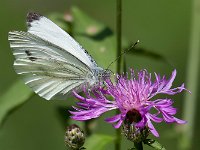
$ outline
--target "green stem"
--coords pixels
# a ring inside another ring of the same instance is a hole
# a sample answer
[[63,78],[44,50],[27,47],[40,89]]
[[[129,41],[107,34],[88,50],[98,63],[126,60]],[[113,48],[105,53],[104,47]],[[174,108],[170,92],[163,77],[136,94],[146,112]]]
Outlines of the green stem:
[[184,100],[184,119],[188,121],[188,124],[184,125],[184,129],[182,135],[184,135],[180,138],[179,145],[181,150],[191,149],[194,133],[195,114],[196,110],[198,91],[198,84],[199,82],[198,73],[200,70],[199,66],[200,46],[200,10],[199,12],[200,5],[200,1],[198,0],[193,0],[192,11],[191,31],[190,40],[189,50],[188,61],[187,72],[186,77],[187,77],[186,81],[187,89],[188,89],[193,93],[191,94],[186,94]]
[[[117,73],[120,73],[121,71],[121,61],[122,61],[121,57],[120,57],[122,48],[121,47],[121,26],[122,22],[121,24],[122,10],[122,0],[116,0],[116,22],[117,38],[117,58],[118,56],[120,58],[117,61]],[[115,150],[120,150],[121,148],[121,130],[119,129],[117,129],[116,132]],[[120,113],[118,112],[120,111],[116,111],[116,114]]]
[[92,134],[91,131],[90,126],[89,128],[90,124],[95,120],[88,120],[84,122],[85,133],[88,137],[89,136]]
[[116,22],[117,38],[117,57],[119,57],[118,61],[117,62],[117,73],[120,73],[121,71],[121,64],[122,58],[118,56],[120,56],[122,52],[121,43],[121,31],[122,25],[121,27],[122,23],[121,21],[122,15],[122,0],[117,0],[117,9],[116,14],[117,12],[116,17]]
[[143,150],[143,147],[142,142],[137,143],[135,142],[134,141],[134,145],[136,149],[137,150]]

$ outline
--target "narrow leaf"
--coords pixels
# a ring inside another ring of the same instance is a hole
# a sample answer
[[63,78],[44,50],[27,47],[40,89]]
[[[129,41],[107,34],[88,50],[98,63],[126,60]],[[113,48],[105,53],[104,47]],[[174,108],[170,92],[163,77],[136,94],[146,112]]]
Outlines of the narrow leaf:
[[152,51],[144,49],[145,48],[131,48],[128,53],[129,54],[143,56],[153,59],[160,61],[162,61],[171,65],[172,64],[168,61],[170,60],[168,60],[163,56],[162,55]]
[[144,144],[148,145],[156,150],[166,150],[160,143],[155,140],[151,139],[147,139],[143,141],[144,143]]

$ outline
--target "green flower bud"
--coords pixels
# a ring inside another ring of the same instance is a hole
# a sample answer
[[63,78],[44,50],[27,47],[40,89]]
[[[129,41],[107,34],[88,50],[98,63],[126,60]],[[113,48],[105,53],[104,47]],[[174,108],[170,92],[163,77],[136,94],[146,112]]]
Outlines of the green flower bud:
[[73,150],[77,150],[81,149],[81,148],[83,145],[85,141],[85,138],[84,133],[77,125],[73,124],[74,125],[71,125],[67,128],[65,136],[65,142],[68,147]]
[[126,125],[128,124],[123,124],[123,133],[127,139],[135,143],[138,143],[144,141],[148,136],[150,132],[148,127],[146,126],[143,128],[137,128],[132,124]]

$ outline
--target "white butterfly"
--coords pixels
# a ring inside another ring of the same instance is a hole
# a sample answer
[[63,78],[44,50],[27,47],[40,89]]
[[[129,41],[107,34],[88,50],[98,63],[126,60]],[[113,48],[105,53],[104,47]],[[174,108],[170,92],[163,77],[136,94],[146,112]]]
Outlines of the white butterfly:
[[47,100],[53,99],[55,98],[66,99],[66,95],[68,95],[73,90],[81,90],[83,85],[87,85],[89,87],[94,87],[97,83],[102,82],[103,78],[111,76],[109,71],[97,66],[97,65],[93,58],[67,33],[60,28],[50,20],[45,17],[40,15],[36,13],[29,13],[27,16],[28,32],[18,31],[9,32],[8,40],[10,41],[10,46],[16,59],[14,63],[14,67],[17,73],[23,75],[25,80],[25,84],[32,88],[35,92]]

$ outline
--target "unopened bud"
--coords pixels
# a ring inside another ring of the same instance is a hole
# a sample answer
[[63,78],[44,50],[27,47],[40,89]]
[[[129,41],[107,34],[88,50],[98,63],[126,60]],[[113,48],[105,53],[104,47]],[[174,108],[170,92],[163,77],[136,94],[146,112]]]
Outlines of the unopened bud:
[[74,125],[71,125],[67,128],[65,136],[65,142],[68,147],[73,150],[77,150],[81,149],[81,148],[83,145],[85,141],[85,138],[84,133],[77,125],[73,124]]

